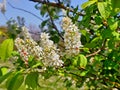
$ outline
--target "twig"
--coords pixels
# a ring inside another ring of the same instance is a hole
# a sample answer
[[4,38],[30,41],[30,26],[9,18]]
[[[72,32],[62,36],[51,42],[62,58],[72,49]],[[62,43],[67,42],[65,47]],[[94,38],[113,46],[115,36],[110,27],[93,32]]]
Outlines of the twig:
[[49,6],[47,9],[51,22],[53,27],[57,32],[59,36],[60,36],[63,41],[64,39],[61,34],[60,34],[58,29],[56,25],[55,26],[54,21],[51,15],[50,16]]
[[42,21],[44,20],[42,19],[36,15],[32,13],[31,12],[24,9],[18,8],[13,6],[11,3],[7,2],[8,4],[9,5],[13,8],[18,10],[26,12],[32,15]]
[[94,56],[100,52],[102,51],[100,50],[103,50],[106,43],[106,38],[103,43],[101,48],[97,50],[97,51],[87,55],[85,56],[88,57]]
[[[70,11],[70,12],[74,12],[75,11],[71,8],[67,7],[60,3],[48,2],[40,0],[28,0],[30,1],[37,2],[42,4],[46,4],[46,5],[55,7],[59,8]],[[86,15],[80,12],[77,12],[75,13],[81,16],[82,16]]]
[[86,55],[86,57],[94,56],[94,55],[98,54],[101,50],[102,49],[98,49],[97,51],[91,54]]

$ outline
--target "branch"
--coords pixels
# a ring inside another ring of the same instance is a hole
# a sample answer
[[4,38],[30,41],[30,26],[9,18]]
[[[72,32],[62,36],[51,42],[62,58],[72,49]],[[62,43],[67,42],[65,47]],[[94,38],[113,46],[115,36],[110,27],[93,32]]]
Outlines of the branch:
[[101,52],[101,50],[103,50],[105,46],[106,42],[106,38],[103,43],[101,48],[97,50],[97,51],[87,55],[85,56],[88,57],[95,56],[97,54]]
[[60,34],[58,29],[56,25],[55,26],[54,21],[51,15],[50,14],[49,7],[47,7],[47,9],[51,22],[53,27],[57,32],[59,36],[60,36],[63,41],[64,39],[61,34]]
[[99,53],[101,50],[102,49],[98,49],[97,51],[91,54],[86,55],[86,57],[90,57],[95,55]]
[[26,12],[32,15],[38,19],[42,21],[44,20],[42,19],[36,15],[32,13],[31,12],[20,8],[14,7],[11,3],[7,2],[8,4],[9,5],[13,8],[18,10]]
[[[71,8],[67,7],[60,3],[48,2],[40,0],[28,0],[30,1],[37,2],[42,4],[46,4],[46,5],[55,7],[59,8],[70,11],[70,12],[74,12],[75,11]],[[75,13],[81,16],[82,16],[86,15],[80,12],[77,12]]]

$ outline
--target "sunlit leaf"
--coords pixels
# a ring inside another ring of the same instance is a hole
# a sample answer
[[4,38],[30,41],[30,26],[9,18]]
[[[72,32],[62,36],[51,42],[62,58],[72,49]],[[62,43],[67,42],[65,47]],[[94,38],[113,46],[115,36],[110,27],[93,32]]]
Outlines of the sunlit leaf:
[[99,0],[90,0],[92,1],[88,1],[82,4],[81,6],[83,9],[93,4]]
[[7,73],[8,69],[7,67],[2,67],[0,68],[2,72],[2,75],[5,75]]
[[101,15],[104,19],[108,18],[110,14],[110,10],[108,5],[107,2],[98,2],[98,6],[97,4],[98,8],[98,9]]
[[11,54],[13,50],[13,39],[8,39],[4,40],[2,44],[0,46],[0,56],[2,60],[4,60],[10,56],[11,56]]
[[110,25],[110,29],[112,30],[116,30],[118,26],[118,24],[117,20],[114,24]]
[[84,55],[80,54],[79,56],[80,62],[80,66],[81,68],[85,68],[87,64],[87,59]]
[[84,71],[80,73],[80,76],[85,76],[86,75],[88,71]]

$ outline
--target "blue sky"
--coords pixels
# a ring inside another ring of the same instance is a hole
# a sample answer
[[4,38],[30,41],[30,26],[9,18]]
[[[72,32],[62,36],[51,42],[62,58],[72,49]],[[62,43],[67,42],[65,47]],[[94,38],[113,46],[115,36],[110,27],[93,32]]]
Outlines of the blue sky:
[[[25,18],[26,24],[25,22],[26,25],[33,24],[39,25],[41,22],[40,20],[30,14],[29,14],[25,12],[14,9],[7,4],[7,10],[5,14],[5,15],[7,18],[8,19],[12,18],[15,19],[16,19],[17,16],[20,16]],[[24,9],[33,13],[37,15],[38,16],[40,16],[39,11],[34,8],[34,6],[37,4],[33,2],[31,2],[28,0],[6,0],[8,1],[14,6],[18,8]],[[79,5],[79,6],[84,2],[88,0],[70,0],[72,1],[71,5],[75,6]],[[0,26],[3,25],[5,25],[7,21],[3,14],[0,12]],[[2,0],[0,0],[1,3]]]

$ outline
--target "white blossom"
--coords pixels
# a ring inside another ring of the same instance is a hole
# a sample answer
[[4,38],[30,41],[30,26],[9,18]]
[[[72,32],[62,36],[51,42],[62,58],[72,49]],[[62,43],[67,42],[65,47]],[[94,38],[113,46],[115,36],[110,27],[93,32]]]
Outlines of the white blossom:
[[16,48],[17,48],[19,53],[20,53],[21,58],[22,58],[26,65],[28,64],[28,60],[29,56],[27,48],[26,49],[24,40],[20,39],[21,38],[16,38],[15,43]]
[[25,62],[26,63],[27,63],[30,56],[34,56],[35,59],[40,60],[42,59],[42,49],[31,37],[26,27],[22,27],[22,34],[24,38],[25,39],[22,39],[18,38],[20,37],[16,38],[15,43],[16,46],[20,54],[20,55]]
[[65,52],[66,56],[71,57],[69,56],[73,56],[79,54],[79,48],[82,46],[81,43],[80,39],[81,35],[79,32],[79,30],[77,26],[76,27],[74,23],[73,25],[73,23],[69,17],[64,17],[62,23],[62,27],[65,32],[64,36],[64,40]]
[[16,38],[15,43],[16,46],[20,54],[20,55],[25,62],[25,63],[28,62],[29,57],[32,56],[38,60],[42,60],[43,65],[44,63],[44,68],[48,66],[57,67],[59,67],[63,65],[63,61],[61,59],[60,61],[60,56],[59,56],[57,47],[56,46],[53,42],[52,40],[49,40],[50,36],[49,35],[45,33],[41,33],[41,38],[40,45],[37,44],[31,37],[26,27],[22,27],[22,33],[23,39],[18,38],[20,37]]
[[41,33],[41,43],[40,44],[43,49],[43,54],[44,52],[43,57],[43,62],[45,66],[51,66],[58,67],[63,65],[63,61],[59,59],[61,58],[60,57],[58,53],[57,54],[58,50],[56,47],[56,45],[54,45],[53,41],[49,39],[51,37],[46,33]]

